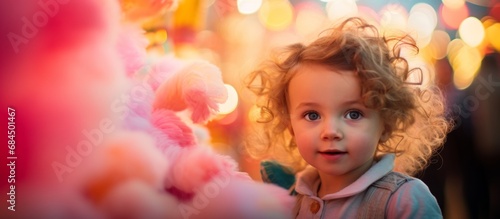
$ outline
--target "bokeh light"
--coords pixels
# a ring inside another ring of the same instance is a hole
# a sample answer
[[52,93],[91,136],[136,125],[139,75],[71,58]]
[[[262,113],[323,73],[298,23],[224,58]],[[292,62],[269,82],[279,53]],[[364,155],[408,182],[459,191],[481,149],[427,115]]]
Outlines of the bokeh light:
[[237,1],[237,5],[238,11],[242,14],[252,14],[258,11],[260,8],[262,4],[262,0],[239,0]]
[[472,47],[475,47],[479,45],[483,40],[485,35],[485,31],[482,23],[477,18],[473,17],[468,17],[460,24],[459,29],[459,34],[462,40],[467,44]]
[[228,97],[227,95],[227,99],[225,103],[219,105],[219,114],[228,114],[234,111],[236,108],[238,104],[238,94],[233,86],[229,85],[230,84],[226,84],[224,85],[227,91]]
[[489,16],[486,16],[481,19],[481,21],[483,26],[485,30],[489,27],[498,22],[493,18]]
[[453,39],[447,46],[447,50],[448,58],[451,64],[452,63],[455,61],[453,60],[458,52],[465,44],[462,39]]
[[441,15],[441,18],[446,27],[452,29],[457,29],[462,21],[469,16],[469,11],[465,4],[460,7],[456,8],[452,8],[442,4],[439,10]]
[[406,29],[407,25],[408,15],[407,11],[402,5],[398,4],[390,4],[381,9],[381,19],[380,23],[383,28],[388,30],[395,29],[403,30]]
[[293,6],[286,0],[268,0],[263,3],[259,11],[259,19],[261,22],[267,29],[276,31],[283,30],[290,26],[292,22],[293,18]]
[[486,36],[492,47],[498,51],[500,51],[500,23],[494,23],[493,25],[489,26],[486,30]]
[[327,15],[330,20],[334,21],[339,19],[348,17],[356,15],[358,11],[358,9],[355,0],[332,0],[327,3],[326,8]]
[[416,38],[418,45],[422,47],[426,46],[431,40],[433,32],[436,27],[437,23],[437,16],[435,10],[429,5],[425,3],[418,3],[411,8],[408,20],[408,27],[410,34],[414,35],[414,38]]
[[358,16],[359,16],[365,19],[369,22],[376,23],[378,23],[380,19],[380,17],[376,11],[373,8],[361,5],[358,5]]
[[430,53],[431,57],[437,60],[445,58],[447,54],[447,47],[451,40],[449,35],[445,31],[439,30],[437,30],[433,33],[431,41],[429,45]]
[[164,29],[158,29],[158,30],[150,32],[147,32],[145,35],[151,45],[165,43],[168,37],[167,31]]
[[464,6],[465,4],[465,0],[442,0],[443,4],[449,8],[456,9],[457,9]]
[[448,47],[448,56],[449,60],[454,72],[453,75],[453,82],[456,88],[461,90],[465,89],[470,86],[481,65],[482,56],[478,49],[470,46],[466,44],[463,40],[459,39],[455,39],[451,41]]
[[164,43],[167,39],[167,31],[163,29],[164,30],[158,30],[155,35],[155,38],[156,42],[160,43]]

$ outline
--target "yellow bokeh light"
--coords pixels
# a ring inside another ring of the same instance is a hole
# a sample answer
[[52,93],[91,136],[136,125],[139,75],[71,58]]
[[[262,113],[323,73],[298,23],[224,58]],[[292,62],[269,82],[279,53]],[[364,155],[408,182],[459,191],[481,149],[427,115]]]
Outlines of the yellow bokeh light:
[[238,104],[238,94],[233,86],[226,84],[224,85],[227,90],[228,97],[225,103],[219,105],[219,114],[228,114],[234,111],[236,108]]
[[470,46],[475,47],[479,45],[483,40],[485,36],[485,31],[481,21],[474,17],[469,17],[464,20],[461,23],[458,30],[459,32],[460,37],[464,42]]
[[496,23],[496,20],[493,18],[489,16],[486,16],[481,19],[481,20],[485,29],[492,25]]
[[448,44],[447,49],[448,56],[451,62],[453,61],[452,59],[465,44],[462,39],[454,39]]
[[471,84],[479,69],[481,65],[482,56],[478,49],[473,47],[469,46],[459,39],[454,39],[449,45],[448,49],[449,53],[448,58],[449,56],[450,63],[453,69],[453,81],[456,88],[462,90],[467,88]]
[[327,15],[329,19],[333,21],[343,18],[349,17],[355,15],[358,11],[358,9],[355,0],[332,0],[327,3],[326,8]]
[[175,47],[174,50],[176,57],[186,60],[194,59],[198,59],[200,58],[200,54],[199,50],[192,45],[188,44],[182,44]]
[[486,30],[486,34],[487,38],[491,45],[495,50],[500,51],[500,23],[495,23],[487,28]]
[[450,8],[458,8],[462,7],[465,3],[465,0],[442,0],[443,4]]
[[447,52],[447,46],[450,42],[450,36],[445,31],[439,30],[437,30],[433,33],[431,41],[429,45],[430,49],[430,53],[431,57],[437,60],[442,59],[446,56]]
[[262,4],[262,0],[237,0],[237,5],[238,11],[242,14],[252,14],[258,11]]
[[293,17],[293,8],[288,0],[268,0],[263,3],[258,13],[260,22],[268,29],[271,30],[278,31],[286,29],[292,23]]
[[167,31],[163,29],[156,31],[155,36],[155,41],[158,43],[164,43],[167,39]]

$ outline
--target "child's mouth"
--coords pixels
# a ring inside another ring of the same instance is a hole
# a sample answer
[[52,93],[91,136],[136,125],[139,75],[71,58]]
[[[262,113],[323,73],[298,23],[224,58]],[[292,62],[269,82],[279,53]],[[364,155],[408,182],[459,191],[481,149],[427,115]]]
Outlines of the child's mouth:
[[345,154],[348,152],[337,150],[324,150],[326,151],[322,151],[318,152],[321,154],[330,155],[338,155]]
[[320,151],[319,154],[321,154],[323,158],[324,158],[330,161],[335,161],[343,157],[343,155],[345,155],[348,153],[344,151],[334,150],[327,150],[325,151]]

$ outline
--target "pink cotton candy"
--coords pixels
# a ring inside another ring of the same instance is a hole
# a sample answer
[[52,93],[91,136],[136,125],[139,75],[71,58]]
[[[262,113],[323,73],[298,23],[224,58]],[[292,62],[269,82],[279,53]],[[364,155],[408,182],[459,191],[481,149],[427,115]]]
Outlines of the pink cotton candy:
[[184,67],[185,63],[181,60],[170,56],[164,56],[155,61],[149,66],[146,67],[149,69],[149,74],[144,78],[154,91],[156,91],[158,87],[170,77],[172,76]]
[[[180,218],[191,212],[193,217],[210,218],[244,218],[250,215],[259,218],[283,214],[283,209],[289,209],[288,198],[285,190],[252,181],[247,174],[238,172],[236,160],[219,154],[197,141],[190,123],[204,123],[217,112],[219,104],[225,101],[227,97],[220,70],[214,65],[201,61],[188,63],[166,56],[147,64],[146,45],[139,26],[126,22],[147,19],[172,7],[178,1],[140,0],[124,1],[102,0],[65,1],[53,0],[5,0],[0,3],[0,17],[5,25],[0,25],[0,32],[8,39],[0,42],[6,53],[0,59],[0,86],[6,92],[0,92],[3,110],[12,107],[16,110],[16,166],[16,213],[1,208],[0,215],[10,218]],[[11,33],[27,38],[14,42]],[[39,22],[37,26],[24,27],[24,22]],[[185,122],[178,116],[185,112],[190,113]],[[193,206],[200,200],[208,201],[199,206]],[[9,168],[2,168],[0,176],[8,172]],[[10,192],[2,183],[2,191]]]
[[138,132],[121,132],[113,136],[106,140],[99,150],[96,151],[95,157],[92,157],[91,163],[87,166],[83,166],[84,170],[77,185],[82,188],[92,201],[99,204],[113,188],[123,183],[136,180],[144,183],[155,190],[161,190],[163,187],[163,181],[168,169],[168,165],[166,160],[161,153],[155,146],[151,137],[144,133]]
[[180,147],[194,146],[196,143],[195,138],[193,134],[191,129],[183,122],[180,119],[173,111],[162,109],[157,109],[153,111],[151,118],[151,123],[164,134],[170,139],[176,142]]
[[[15,43],[11,43],[2,51],[12,55],[0,59],[9,61],[0,66],[0,86],[3,90],[0,94],[2,108],[13,107],[18,113],[16,118],[19,123],[16,132],[17,152],[23,155],[23,159],[18,160],[18,168],[17,180],[40,184],[46,183],[60,183],[70,174],[68,170],[58,175],[52,167],[53,163],[64,165],[71,170],[75,167],[66,162],[69,148],[74,150],[82,142],[86,140],[83,132],[98,129],[101,123],[115,120],[109,105],[119,93],[123,92],[126,85],[122,64],[116,51],[115,44],[119,22],[119,7],[116,1],[103,0],[71,1],[47,1],[23,0],[7,2],[2,1],[0,8],[4,13],[0,13],[0,19],[7,23],[7,32],[26,39]],[[42,14],[47,16],[46,22],[37,21],[39,25],[34,24],[36,18],[42,18]],[[44,9],[41,4],[53,3],[50,9]]]
[[170,160],[177,157],[179,152],[183,150],[186,147],[181,147],[178,142],[172,139],[165,134],[160,129],[153,127],[153,129],[152,130],[148,132],[156,142],[156,146],[161,152],[165,157],[165,159]]
[[285,219],[293,218],[291,214],[291,210],[295,202],[295,198],[288,195],[287,191],[275,185],[258,183],[251,180],[232,175],[233,171],[228,173],[219,175],[209,182],[197,188],[196,196],[189,202],[184,202],[179,206],[179,210],[184,218],[202,219],[205,218],[234,218],[247,219],[262,218]]
[[177,209],[178,202],[174,197],[162,192],[156,190],[144,182],[131,180],[133,181],[125,182],[113,188],[103,200],[98,207],[103,210],[107,218],[113,219],[134,218],[162,219],[167,218],[180,218]]
[[218,104],[223,103],[227,98],[227,91],[222,80],[221,72],[216,66],[204,61],[197,61],[189,64],[161,85],[156,92],[156,98],[154,102],[154,108],[164,108],[179,111],[188,108],[192,111],[191,118],[194,123],[201,123],[206,121],[218,111]]
[[152,112],[152,102],[154,98],[154,93],[150,87],[147,83],[143,82],[142,83],[134,81],[132,85],[127,89],[129,90],[119,97],[119,104],[113,105],[123,119],[123,125],[125,129],[133,130],[137,130],[150,131],[152,127],[150,120]]
[[221,156],[216,154],[208,148],[199,146],[187,149],[182,151],[177,159],[173,160],[166,183],[166,188],[175,187],[180,190],[189,193],[195,192],[195,189],[202,186],[223,171],[226,171],[226,167],[230,167],[226,161]]
[[196,123],[204,122],[217,113],[218,109],[218,104],[225,102],[227,98],[227,91],[222,80],[222,76],[220,70],[215,66],[207,62],[195,62],[190,67],[179,73],[183,78],[183,93],[185,100],[192,112],[192,120]]
[[144,34],[144,30],[134,26],[125,26],[120,30],[119,37],[117,43],[117,48],[125,66],[127,76],[131,77],[145,65],[147,56],[146,51],[146,46],[148,45],[148,41]]
[[178,72],[176,73],[160,84],[156,90],[156,95],[155,99],[153,103],[153,108],[157,109],[161,109],[161,108],[175,111],[179,111],[186,110],[187,106],[183,98],[183,85]]
[[86,196],[79,191],[63,184],[51,185],[43,185],[42,189],[39,184],[35,185],[21,184],[16,183],[16,188],[23,188],[16,191],[16,211],[11,211],[5,207],[0,209],[0,218],[19,219],[33,218],[42,219],[65,219],[69,218],[76,219],[86,219],[90,218],[95,219],[106,219],[105,215],[92,203],[88,200]]

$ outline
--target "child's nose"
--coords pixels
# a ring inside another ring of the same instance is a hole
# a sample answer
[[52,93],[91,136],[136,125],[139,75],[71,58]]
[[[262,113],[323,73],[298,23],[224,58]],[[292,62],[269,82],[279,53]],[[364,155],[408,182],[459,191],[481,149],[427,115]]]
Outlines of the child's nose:
[[343,134],[338,123],[335,121],[328,121],[330,122],[325,122],[325,124],[321,134],[321,139],[326,140],[339,140],[343,138]]

